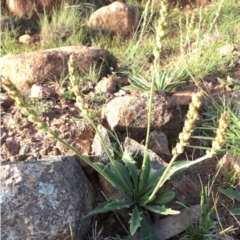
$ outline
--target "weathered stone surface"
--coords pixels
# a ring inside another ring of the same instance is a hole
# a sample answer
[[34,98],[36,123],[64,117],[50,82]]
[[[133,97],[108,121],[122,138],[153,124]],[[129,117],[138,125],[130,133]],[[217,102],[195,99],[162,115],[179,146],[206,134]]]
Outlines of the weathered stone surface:
[[[192,170],[185,170],[185,171],[174,176],[170,178],[170,180],[166,182],[160,191],[162,192],[169,191],[174,191],[178,200],[182,202],[186,205],[193,205],[200,202],[200,192],[201,192],[197,177],[190,171]],[[170,204],[172,208],[179,209],[180,205],[172,201]]]
[[113,78],[112,76],[108,77],[105,77],[98,82],[95,88],[95,92],[98,93],[108,93],[112,94],[116,92],[116,87],[117,89],[116,83]]
[[1,3],[2,7],[7,9],[10,12],[15,15],[17,15],[21,17],[30,17],[36,14],[43,13],[44,13],[44,11],[48,12],[51,10],[55,7],[59,7],[63,2],[63,0],[37,0],[33,1],[29,0],[13,0],[15,1],[9,0],[2,0]]
[[[93,140],[92,147],[92,152],[93,160],[95,155],[99,161],[102,163],[106,163],[106,165],[109,161],[109,160],[105,151],[100,140],[100,136],[96,133]],[[111,142],[108,134],[108,130],[101,125],[98,125],[98,130],[107,148],[111,156],[114,157],[114,154],[113,147],[111,144]]]
[[1,106],[5,108],[9,108],[10,106],[14,104],[15,100],[11,98],[8,94],[4,93],[0,93],[0,96]]
[[[137,163],[140,169],[141,167],[144,155],[145,146],[142,145],[132,139],[127,137],[124,142],[124,147],[130,154],[130,155],[134,156],[134,159]],[[167,163],[154,152],[148,149],[148,153],[150,158],[151,163],[151,169],[153,170],[157,170],[161,168],[162,167],[167,165]]]
[[45,239],[71,239],[70,234],[70,225],[74,235],[74,239],[83,239],[88,228],[89,220],[81,221],[81,218],[92,210],[93,192],[92,187],[78,163],[74,158],[65,156],[60,156],[33,162],[15,163],[5,164],[1,166],[1,181],[2,185],[1,200],[2,211],[1,214],[2,219],[1,224],[1,239],[9,240],[18,239],[34,239],[38,240]]
[[195,206],[191,206],[187,209],[184,209],[177,215],[168,216],[157,221],[153,224],[153,228],[159,239],[163,240],[168,239],[175,236],[179,234],[185,230],[194,223],[198,221],[202,214],[200,205],[193,205]]
[[56,94],[55,90],[49,87],[44,86],[36,84],[34,84],[31,89],[30,97],[35,98],[39,98],[39,99],[52,97]]
[[[121,97],[117,97],[110,101],[102,111],[102,117],[106,119],[111,129],[123,131],[127,128],[129,132],[134,131],[140,134],[142,132],[146,131],[147,127],[148,116],[149,106],[148,108],[149,100],[149,94],[147,91],[136,96],[126,95]],[[181,121],[181,117],[180,112],[175,102],[169,97],[165,95],[165,93],[159,91],[155,91],[153,99],[152,115],[151,120],[151,130],[161,130],[167,134],[169,133],[176,134],[180,130],[181,124],[179,124]]]
[[183,91],[177,92],[175,93],[171,96],[174,101],[179,105],[189,105],[192,100],[192,96],[194,92],[192,91],[185,90],[187,91]]
[[114,34],[122,34],[127,35],[131,33],[138,27],[140,16],[140,14],[137,8],[129,4],[116,1],[109,5],[101,8],[96,11],[91,15],[89,20],[89,24],[93,29],[100,30],[105,30],[109,31]]
[[166,134],[160,131],[157,131],[155,130],[150,133],[149,140],[148,148],[150,149],[160,156],[163,154],[169,156],[171,156],[171,154],[168,147],[168,140]]
[[3,162],[5,159],[11,158],[9,157],[17,155],[20,149],[21,148],[19,143],[12,139],[13,140],[6,141],[1,147],[1,155],[3,159],[2,158]]
[[68,63],[69,57],[72,53],[74,55],[75,63],[75,67],[78,72],[82,74],[87,73],[93,65],[97,71],[98,69],[100,74],[99,79],[110,72],[109,66],[116,67],[116,62],[115,58],[111,56],[107,50],[92,47],[80,46],[69,46],[59,48],[44,50],[37,51],[25,53],[18,53],[10,54],[0,58],[0,67],[1,75],[5,77],[10,79],[16,86],[19,90],[23,91],[27,91],[35,82],[40,84],[46,81],[59,79],[62,77],[67,76],[68,72]]

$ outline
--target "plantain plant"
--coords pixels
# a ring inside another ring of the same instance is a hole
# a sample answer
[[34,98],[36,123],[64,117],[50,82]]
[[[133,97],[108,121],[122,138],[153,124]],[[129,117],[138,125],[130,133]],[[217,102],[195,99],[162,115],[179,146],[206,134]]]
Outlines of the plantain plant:
[[198,116],[198,111],[200,107],[203,93],[199,92],[193,95],[183,130],[179,135],[179,141],[172,152],[172,158],[168,165],[156,171],[151,168],[149,156],[147,152],[150,132],[150,127],[151,111],[154,92],[154,79],[159,69],[159,64],[161,45],[161,39],[164,35],[165,21],[167,14],[167,1],[161,1],[161,17],[159,21],[156,33],[156,47],[153,52],[155,58],[152,69],[152,78],[150,90],[148,120],[147,133],[144,156],[142,165],[139,170],[133,157],[125,150],[120,161],[113,158],[110,153],[97,127],[91,118],[91,109],[84,103],[84,99],[79,89],[74,71],[74,56],[71,55],[69,61],[69,79],[72,85],[72,90],[76,97],[76,102],[83,115],[91,124],[100,138],[101,143],[109,159],[109,163],[105,165],[98,162],[92,162],[85,156],[75,148],[59,137],[57,133],[48,128],[47,124],[41,121],[37,113],[32,110],[16,88],[9,79],[3,79],[2,83],[5,88],[16,101],[17,105],[22,109],[23,114],[28,115],[28,119],[36,124],[42,130],[59,141],[74,152],[107,180],[111,185],[122,193],[124,197],[123,199],[110,200],[100,204],[91,212],[85,217],[89,217],[94,215],[124,208],[128,208],[130,216],[129,225],[131,235],[134,235],[140,227],[140,239],[157,239],[157,235],[152,228],[145,212],[150,211],[162,215],[177,214],[180,212],[164,206],[175,197],[175,193],[171,191],[159,193],[159,191],[167,181],[174,175],[193,165],[212,157],[221,147],[224,141],[225,130],[227,126],[227,117],[226,113],[221,115],[217,136],[213,142],[213,147],[202,157],[193,161],[175,161],[179,155],[183,153],[184,149],[188,142],[194,129],[194,123]]

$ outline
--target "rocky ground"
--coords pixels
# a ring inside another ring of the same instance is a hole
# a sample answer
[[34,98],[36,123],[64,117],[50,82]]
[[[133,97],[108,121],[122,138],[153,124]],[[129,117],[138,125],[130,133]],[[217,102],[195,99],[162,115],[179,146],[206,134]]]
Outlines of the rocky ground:
[[[14,81],[19,90],[24,92],[26,98],[32,107],[36,111],[52,130],[57,131],[61,137],[85,155],[96,155],[97,150],[92,148],[95,134],[90,124],[85,121],[80,110],[76,105],[75,97],[72,92],[68,81],[43,82],[36,74],[43,75],[48,67],[57,76],[65,68],[54,71],[55,65],[50,66],[44,57],[49,53],[43,52],[43,58],[32,56],[26,54],[3,57],[3,72]],[[122,87],[129,84],[129,77],[124,73],[108,75],[108,69],[100,69],[104,72],[95,82],[86,79],[81,87],[85,103],[92,112],[92,118],[96,124],[101,124],[111,131],[114,129],[119,140],[123,143],[127,133],[123,121],[129,118],[129,137],[140,143],[144,141],[146,133],[146,119],[144,107],[145,98],[137,91],[123,90]],[[3,163],[32,162],[53,156],[62,155],[72,155],[72,152],[60,143],[43,133],[23,115],[12,99],[6,93],[1,87],[1,114],[1,158]],[[167,143],[162,151],[157,155],[166,162],[169,162],[172,145],[176,142],[176,138],[184,123],[180,119],[184,119],[193,92],[199,91],[199,87],[191,81],[186,81],[185,83],[169,92],[161,103],[166,100],[166,105],[170,110],[163,118],[162,123],[156,122],[165,114],[157,105],[152,126],[154,131],[154,123],[167,135]],[[98,215],[89,228],[89,239],[119,239],[127,234],[121,224],[127,227],[127,221],[119,212],[118,217],[113,213]],[[239,220],[229,215],[228,209],[235,207],[240,207],[240,203],[220,194],[217,208],[219,216],[215,213],[212,219],[218,226],[213,230],[217,232],[221,229],[219,223],[219,218],[223,228],[233,226],[239,229],[219,239],[240,239]],[[194,190],[196,184],[190,175],[200,174],[204,187],[208,184],[209,177],[213,178],[216,173],[216,167],[223,154],[201,164],[198,169],[191,172],[186,177],[186,183],[178,195],[186,197],[188,189],[193,192],[188,201],[189,205],[197,204],[200,202],[194,202],[194,197],[201,192]],[[217,74],[203,77],[200,85],[217,100],[224,94],[226,97],[239,99],[239,92],[233,92],[233,84],[219,82]],[[78,158],[80,164],[95,190],[94,206],[110,197],[105,193],[97,174],[82,161]],[[238,44],[229,49],[237,57],[234,65],[226,75],[240,81],[240,66],[239,62],[240,48]],[[86,57],[86,65],[97,59],[105,58],[105,61],[110,61],[110,55],[103,53],[97,56],[88,49],[81,55]],[[178,159],[188,158],[193,160],[203,155],[202,151],[187,147],[186,154]],[[210,198],[212,202],[216,197],[218,187],[225,178],[220,174],[216,179]],[[61,53],[47,57],[49,62],[54,63]],[[31,69],[33,73],[28,73],[28,81],[24,82],[26,75],[23,68]],[[123,104],[118,108],[118,102],[112,102],[120,97]],[[168,106],[173,104],[182,111],[173,110]],[[192,139],[191,145],[197,145],[201,143],[197,140]],[[38,41],[28,39],[26,44],[33,43],[38,44]],[[205,99],[202,111],[210,105]],[[170,122],[163,122],[169,115],[173,115]],[[16,72],[7,69],[6,65],[13,66]],[[80,64],[77,59],[76,64],[80,69]],[[59,58],[70,57],[64,54]],[[183,180],[183,175],[181,179],[174,180],[177,182]],[[32,61],[36,62],[36,66],[30,63]],[[170,239],[179,239],[177,236]]]

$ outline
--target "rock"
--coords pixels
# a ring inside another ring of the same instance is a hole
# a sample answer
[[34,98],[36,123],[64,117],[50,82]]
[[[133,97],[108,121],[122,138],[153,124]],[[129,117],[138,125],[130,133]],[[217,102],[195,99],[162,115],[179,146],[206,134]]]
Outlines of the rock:
[[231,55],[233,53],[234,49],[234,45],[230,44],[227,44],[218,49],[219,56],[220,54],[222,57]]
[[2,161],[6,161],[8,159],[12,156],[14,156],[18,154],[20,150],[20,148],[21,148],[19,143],[14,140],[9,140],[5,142],[1,147],[1,151]]
[[232,153],[228,152],[221,158],[221,159],[218,163],[217,168],[219,169],[220,167],[220,172],[227,183],[231,178],[232,181],[236,181],[232,184],[236,185],[239,185],[240,183],[240,177],[239,179],[240,173],[240,154],[237,154],[233,155]]
[[9,240],[16,239],[68,239],[72,239],[70,233],[70,226],[74,235],[74,239],[83,239],[89,226],[89,219],[81,221],[81,218],[92,210],[93,195],[93,191],[92,187],[78,163],[74,158],[67,156],[52,157],[54,158],[42,159],[42,161],[5,164],[1,166],[1,177],[2,189],[1,194],[2,218],[1,225],[2,229],[1,234],[1,239]]
[[166,134],[160,131],[157,131],[155,130],[150,133],[149,140],[148,148],[152,150],[154,152],[160,156],[164,154],[164,155],[171,156],[171,154],[168,147],[168,142]]
[[[92,147],[92,155],[94,160],[94,156],[97,156],[97,161],[98,161],[105,164],[109,163],[109,160],[105,151],[100,140],[100,138],[98,134],[96,133],[93,140]],[[109,137],[108,134],[108,130],[101,125],[98,125],[98,130],[111,156],[114,157],[114,150]]]
[[31,89],[30,97],[35,98],[40,98],[38,99],[53,97],[56,93],[53,88],[48,87],[35,84],[34,84]]
[[[160,190],[161,192],[168,191],[174,191],[178,200],[186,205],[193,205],[200,202],[200,194],[201,190],[199,185],[198,180],[192,171],[187,169],[187,170],[172,177],[168,180]],[[175,209],[179,209],[179,204],[172,202],[171,201],[170,206]]]
[[[126,131],[126,127],[130,132],[136,132],[138,135],[146,131],[147,127],[148,116],[149,94],[147,91],[136,96],[125,95],[121,97],[117,97],[111,100],[102,111],[102,117],[106,119],[111,129],[122,131]],[[159,91],[155,91],[152,110],[151,125],[151,130],[161,130],[167,134],[172,134],[176,135],[180,131],[181,125],[181,116],[178,107],[174,101],[164,93]]]
[[185,91],[175,92],[171,97],[177,104],[181,106],[182,105],[188,105],[190,104],[192,100],[192,96],[194,92],[193,91],[189,91],[187,90]]
[[59,48],[30,52],[10,54],[0,58],[0,67],[1,75],[5,77],[10,79],[16,86],[19,90],[23,92],[28,90],[32,85],[36,83],[41,84],[46,81],[59,79],[68,75],[68,63],[69,57],[72,53],[74,55],[75,63],[76,70],[80,73],[84,74],[90,70],[90,68],[94,66],[99,72],[100,76],[98,77],[101,78],[110,72],[109,66],[112,66],[113,70],[116,66],[116,62],[115,58],[111,56],[107,50],[92,47],[78,46],[68,46]]
[[30,36],[29,34],[25,34],[21,36],[20,36],[18,40],[20,43],[25,44],[27,45],[40,43],[41,38],[39,34],[37,34]]
[[[134,159],[137,163],[139,167],[139,169],[141,168],[144,155],[145,146],[144,146],[140,144],[134,140],[128,137],[126,137],[124,143],[124,149],[125,149],[129,152],[131,156],[134,156]],[[152,151],[148,149],[148,153],[150,158],[151,164],[151,169],[156,170],[157,170],[167,165],[167,163],[155,153]]]
[[8,108],[12,106],[14,104],[15,100],[11,98],[8,94],[4,93],[0,93],[0,95],[1,107]]
[[4,2],[0,4],[10,12],[15,15],[22,17],[26,17],[31,18],[32,16],[36,16],[35,17],[39,14],[43,14],[45,12],[43,11],[48,12],[52,10],[52,9],[56,7],[60,7],[63,2],[63,0],[37,0],[33,1],[19,0],[15,1],[9,0],[1,0]]
[[31,36],[29,34],[25,34],[21,36],[20,36],[18,40],[20,41],[18,42],[29,45],[31,42]]
[[201,206],[199,205],[195,205],[185,209],[183,209],[180,214],[176,215],[168,216],[157,221],[153,224],[153,228],[159,239],[163,240],[168,239],[175,236],[179,234],[185,230],[194,223],[198,221],[201,216]]
[[89,20],[89,24],[93,29],[98,30],[104,30],[108,31],[113,34],[122,34],[126,35],[130,34],[137,29],[139,23],[140,15],[140,14],[137,8],[129,4],[116,1],[109,5],[101,8],[96,11],[90,16]]
[[116,83],[113,78],[112,76],[108,77],[105,77],[98,82],[95,88],[95,92],[100,94],[103,93],[108,93],[112,94],[116,92]]

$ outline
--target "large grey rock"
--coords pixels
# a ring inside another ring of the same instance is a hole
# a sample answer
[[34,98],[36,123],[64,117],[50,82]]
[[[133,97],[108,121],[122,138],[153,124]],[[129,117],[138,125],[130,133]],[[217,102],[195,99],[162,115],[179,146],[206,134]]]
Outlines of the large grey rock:
[[[136,96],[126,95],[121,97],[117,97],[110,101],[102,111],[102,117],[106,119],[111,129],[123,131],[127,128],[130,132],[134,131],[139,134],[146,131],[147,127],[149,106],[149,94],[147,91]],[[181,117],[179,109],[175,102],[163,92],[155,91],[153,99],[153,103],[151,121],[151,130],[161,130],[167,134],[177,134],[181,127]]]
[[34,162],[12,163],[5,164],[1,166],[1,180],[2,184],[1,199],[2,212],[1,215],[1,239],[7,240],[36,239],[34,240],[50,239],[54,240],[59,239],[71,239],[70,234],[70,226],[74,234],[74,240],[83,239],[88,228],[89,220],[81,221],[81,218],[92,210],[93,194],[93,190],[83,171],[77,161],[73,157],[61,156],[56,157]]
[[148,148],[150,149],[160,156],[164,154],[164,155],[171,156],[171,154],[168,147],[168,141],[167,137],[165,133],[161,131],[157,131],[155,130],[150,133],[149,140]]
[[75,66],[77,71],[82,74],[86,74],[93,66],[99,73],[99,79],[110,73],[110,67],[115,68],[116,66],[116,60],[107,50],[93,47],[79,46],[69,46],[65,47],[37,51],[25,53],[13,53],[0,58],[0,71],[2,76],[11,80],[20,91],[27,91],[33,84],[38,83],[40,84],[46,81],[60,79],[60,78],[68,75],[68,65],[69,57],[72,53],[74,56]]
[[96,11],[91,15],[89,20],[89,24],[93,29],[100,30],[106,30],[114,34],[122,34],[127,35],[133,32],[138,27],[140,16],[140,14],[137,8],[129,4],[116,1],[109,5],[101,8]]

